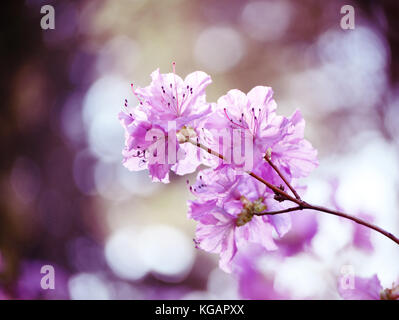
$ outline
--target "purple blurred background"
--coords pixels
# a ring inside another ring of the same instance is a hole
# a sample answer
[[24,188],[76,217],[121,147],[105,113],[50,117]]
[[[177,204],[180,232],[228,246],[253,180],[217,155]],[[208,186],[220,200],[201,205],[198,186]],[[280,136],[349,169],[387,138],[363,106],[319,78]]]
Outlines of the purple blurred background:
[[[196,250],[192,241],[195,225],[186,219],[186,200],[190,198],[185,178],[173,176],[170,185],[153,184],[145,172],[133,173],[122,167],[123,131],[116,117],[127,97],[132,106],[136,101],[130,90],[130,83],[146,86],[152,71],[159,67],[163,73],[171,71],[171,62],[176,60],[178,73],[182,76],[199,69],[212,75],[213,83],[207,90],[208,101],[214,101],[233,87],[246,92],[256,85],[273,86],[279,114],[288,115],[300,107],[307,122],[306,136],[319,151],[320,166],[306,182],[309,187],[304,198],[315,203],[337,206],[355,215],[367,215],[375,223],[399,235],[398,197],[399,193],[399,5],[394,1],[325,1],[221,0],[215,1],[157,0],[79,1],[27,0],[2,3],[1,36],[1,86],[0,146],[3,153],[0,164],[0,299],[206,299],[271,298],[266,294],[247,294],[237,277],[218,270],[216,256]],[[292,252],[284,260],[274,255],[260,259],[258,271],[277,292],[276,297],[336,299],[336,282],[344,266],[350,265],[358,276],[368,276],[376,272],[387,287],[398,278],[399,249],[392,243],[373,232],[368,245],[357,245],[355,225],[333,217],[317,214],[318,231],[304,251]],[[56,290],[42,290],[40,268],[46,264],[54,265],[56,275]],[[55,8],[55,30],[40,29],[41,5],[50,4]],[[340,9],[345,3],[355,7],[355,30],[342,30]]]

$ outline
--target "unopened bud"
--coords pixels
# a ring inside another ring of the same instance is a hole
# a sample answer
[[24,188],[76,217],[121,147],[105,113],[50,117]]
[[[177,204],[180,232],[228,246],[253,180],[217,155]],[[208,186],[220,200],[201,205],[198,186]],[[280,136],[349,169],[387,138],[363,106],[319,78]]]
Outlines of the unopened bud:
[[272,149],[269,147],[266,151],[265,157],[270,160],[271,160],[272,153]]

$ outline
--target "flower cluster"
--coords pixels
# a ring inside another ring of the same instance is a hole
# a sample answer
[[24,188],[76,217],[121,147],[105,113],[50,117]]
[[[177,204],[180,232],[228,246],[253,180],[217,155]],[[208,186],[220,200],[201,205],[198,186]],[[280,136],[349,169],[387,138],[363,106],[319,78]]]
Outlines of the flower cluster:
[[190,188],[196,199],[189,202],[189,217],[197,222],[195,243],[198,248],[220,255],[220,267],[226,271],[230,271],[236,253],[247,243],[255,243],[267,250],[277,250],[275,235],[281,237],[289,231],[291,224],[289,215],[265,215],[266,212],[284,209],[285,204],[276,200],[276,193],[246,173],[251,172],[275,185],[283,187],[283,180],[264,159],[266,155],[282,171],[289,182],[295,184],[297,179],[305,177],[317,166],[317,152],[304,137],[305,122],[300,112],[296,110],[290,118],[276,114],[277,107],[271,87],[259,86],[255,87],[246,94],[238,90],[232,90],[218,99],[217,103],[206,102],[205,87],[211,83],[211,78],[203,72],[195,72],[188,75],[184,80],[175,74],[175,64],[173,64],[173,73],[161,74],[158,69],[151,74],[152,80],[150,86],[132,89],[140,105],[131,110],[125,102],[126,110],[120,113],[119,117],[126,134],[123,164],[130,170],[139,170],[148,169],[153,181],[169,182],[169,170],[181,175],[194,172],[201,163],[210,168],[199,171],[197,180]]

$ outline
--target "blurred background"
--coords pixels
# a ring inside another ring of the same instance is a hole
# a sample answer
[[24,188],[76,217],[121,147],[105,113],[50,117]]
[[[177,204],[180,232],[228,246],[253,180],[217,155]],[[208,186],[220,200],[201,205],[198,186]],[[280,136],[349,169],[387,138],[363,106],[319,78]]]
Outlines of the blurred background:
[[[307,121],[306,136],[319,152],[320,166],[306,181],[308,189],[304,197],[308,201],[336,207],[364,217],[399,235],[399,7],[395,1],[347,1],[201,0],[140,0],[96,1],[14,0],[2,4],[0,62],[1,78],[0,148],[0,299],[208,299],[273,298],[273,296],[243,292],[240,277],[223,273],[217,266],[217,257],[193,248],[195,223],[186,219],[186,200],[190,198],[185,177],[173,176],[169,185],[152,183],[145,172],[130,172],[122,166],[123,131],[117,118],[126,97],[132,107],[137,102],[130,90],[130,82],[143,87],[150,83],[150,73],[159,67],[163,73],[171,72],[171,62],[176,61],[178,74],[183,76],[199,69],[211,75],[214,83],[207,88],[207,100],[214,101],[233,87],[246,92],[256,85],[273,86],[279,114],[288,116],[299,107]],[[287,294],[289,298],[338,299],[337,280],[348,267],[359,277],[377,273],[385,287],[399,278],[399,248],[392,242],[375,233],[369,235],[349,222],[328,215],[307,213],[307,218],[298,224],[311,223],[318,231],[306,245],[306,250],[300,250],[283,257],[275,254],[261,257],[256,271],[274,291]],[[355,30],[344,30],[340,27],[341,7],[350,3],[355,9]],[[55,290],[42,290],[40,268],[47,263],[55,267]],[[55,8],[55,30],[42,30],[40,7],[48,3]],[[291,243],[296,243],[294,231]]]

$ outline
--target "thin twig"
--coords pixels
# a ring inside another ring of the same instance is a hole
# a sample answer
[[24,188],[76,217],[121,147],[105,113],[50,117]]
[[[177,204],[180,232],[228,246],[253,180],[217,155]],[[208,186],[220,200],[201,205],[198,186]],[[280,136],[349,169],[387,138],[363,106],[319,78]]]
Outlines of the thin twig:
[[283,190],[275,186],[267,181],[261,177],[252,172],[248,172],[248,174],[267,186],[268,187],[276,194],[279,194],[282,198],[282,199],[291,201],[299,205],[300,206],[301,206],[306,203],[305,202],[301,200],[291,196],[288,194]]
[[296,199],[300,199],[300,197],[296,191],[291,185],[288,181],[280,171],[277,167],[271,160],[267,155],[264,158],[268,163],[277,173],[284,182],[292,192],[294,195]]

